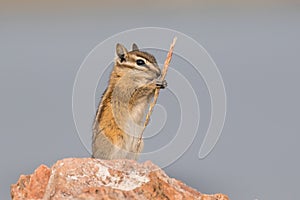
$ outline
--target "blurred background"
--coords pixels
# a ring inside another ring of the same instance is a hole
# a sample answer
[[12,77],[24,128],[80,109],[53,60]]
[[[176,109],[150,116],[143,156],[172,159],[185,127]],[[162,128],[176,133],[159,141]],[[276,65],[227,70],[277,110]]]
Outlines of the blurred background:
[[59,159],[67,157],[89,157],[89,153],[82,144],[76,132],[72,114],[72,91],[76,73],[87,54],[99,43],[112,35],[128,29],[147,26],[170,28],[187,34],[204,46],[218,66],[225,84],[228,101],[227,116],[222,135],[213,151],[203,160],[198,159],[199,146],[204,138],[199,134],[191,146],[179,160],[164,169],[169,176],[182,180],[190,186],[204,193],[226,193],[233,199],[253,200],[280,199],[294,199],[298,195],[300,175],[299,140],[300,95],[299,91],[300,81],[299,55],[300,49],[300,1],[294,1],[212,1],[208,2],[188,0],[182,1],[138,1],[130,0],[117,2],[111,1],[30,1],[0,1],[0,149],[1,164],[0,179],[0,199],[10,199],[10,184],[16,183],[21,174],[30,174],[41,164],[52,165]]

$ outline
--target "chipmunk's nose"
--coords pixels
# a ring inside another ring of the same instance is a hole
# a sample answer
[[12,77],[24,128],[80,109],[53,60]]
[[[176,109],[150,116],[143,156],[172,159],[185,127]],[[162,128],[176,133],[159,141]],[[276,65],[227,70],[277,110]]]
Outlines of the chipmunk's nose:
[[161,74],[161,71],[159,67],[155,68],[158,70],[155,71],[157,76],[158,78]]

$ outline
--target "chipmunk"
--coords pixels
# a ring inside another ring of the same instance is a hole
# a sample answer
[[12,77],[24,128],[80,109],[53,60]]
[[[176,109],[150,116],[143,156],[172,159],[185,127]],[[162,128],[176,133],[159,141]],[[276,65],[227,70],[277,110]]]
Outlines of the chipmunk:
[[143,141],[139,144],[139,138],[142,133],[146,115],[149,108],[149,104],[153,98],[154,94],[156,88],[165,88],[168,82],[157,79],[161,76],[161,71],[154,56],[146,52],[140,51],[135,42],[132,46],[132,51],[128,51],[122,44],[116,44],[116,53],[115,64],[110,76],[109,83],[103,95],[95,117],[93,128],[92,149],[92,157],[102,159],[132,159],[136,160],[143,148]]

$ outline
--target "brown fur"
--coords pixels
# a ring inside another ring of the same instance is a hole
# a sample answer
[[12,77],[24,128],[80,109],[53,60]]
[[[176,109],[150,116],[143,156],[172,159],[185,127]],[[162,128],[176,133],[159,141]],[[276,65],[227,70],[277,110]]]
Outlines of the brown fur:
[[[157,87],[157,79],[160,74],[160,70],[157,65],[156,59],[150,54],[136,50],[129,52],[124,47],[119,45],[117,48],[118,57],[116,59],[114,68],[111,74],[108,86],[102,97],[101,102],[97,111],[93,128],[93,157],[104,159],[114,159],[123,158],[136,159],[143,148],[142,144],[139,150],[137,147],[138,137],[140,133],[139,128],[143,126],[145,113],[147,112],[149,103],[153,96],[155,89]],[[146,66],[142,67],[136,65],[136,59],[140,57],[147,60]]]

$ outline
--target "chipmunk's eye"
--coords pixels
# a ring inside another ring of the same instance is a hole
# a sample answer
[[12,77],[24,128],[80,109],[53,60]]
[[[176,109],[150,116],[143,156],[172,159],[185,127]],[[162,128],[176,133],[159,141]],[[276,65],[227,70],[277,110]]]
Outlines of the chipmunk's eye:
[[145,64],[144,60],[140,59],[138,59],[137,61],[136,59],[136,64],[140,66],[142,65],[146,65]]

